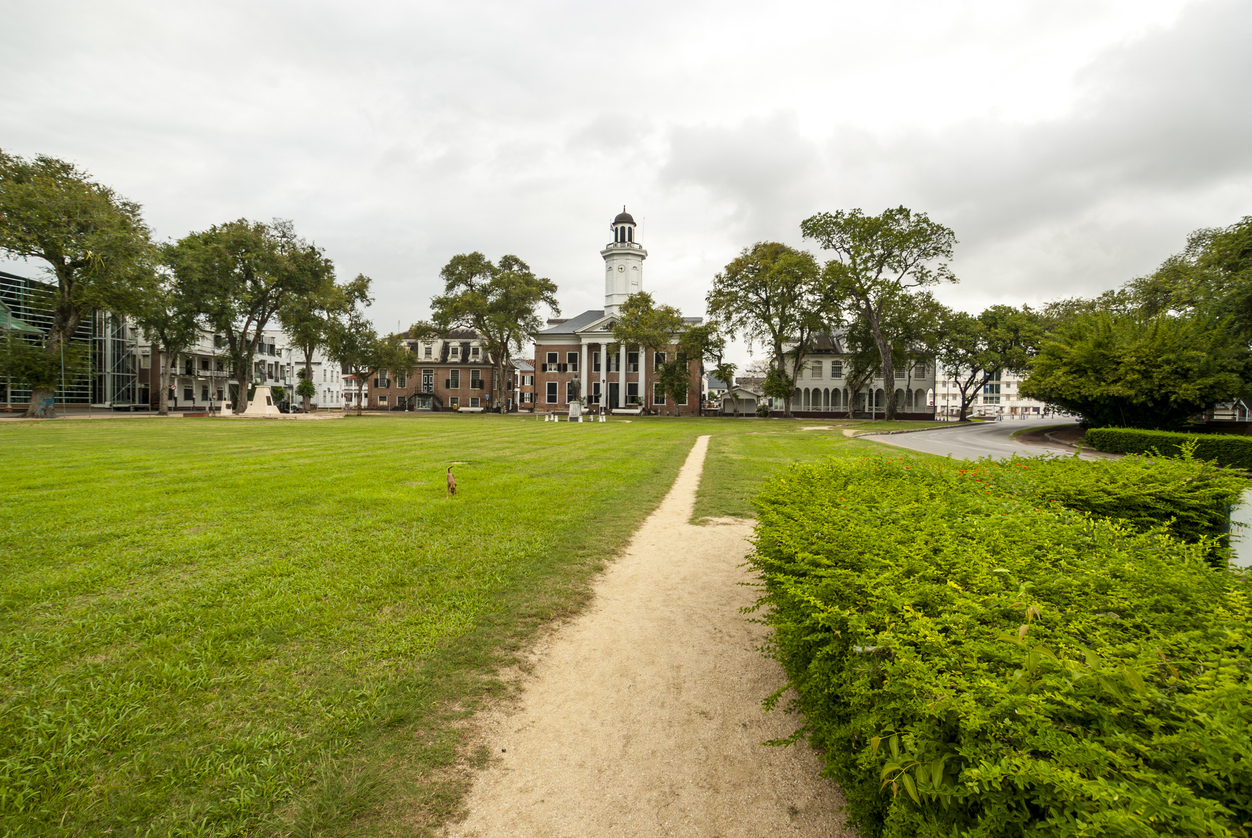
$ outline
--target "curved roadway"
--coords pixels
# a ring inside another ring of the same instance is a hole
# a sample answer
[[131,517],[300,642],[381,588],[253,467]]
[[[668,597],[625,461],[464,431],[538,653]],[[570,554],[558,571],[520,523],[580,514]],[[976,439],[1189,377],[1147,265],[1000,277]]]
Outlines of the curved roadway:
[[1037,456],[1047,452],[1070,455],[1075,450],[1063,445],[1027,445],[1012,439],[1012,434],[1025,429],[1071,424],[1076,420],[1055,417],[960,424],[954,423],[949,427],[923,431],[891,434],[863,434],[861,438],[926,453],[965,459],[977,459],[983,457],[1008,458],[1016,454],[1024,456]]

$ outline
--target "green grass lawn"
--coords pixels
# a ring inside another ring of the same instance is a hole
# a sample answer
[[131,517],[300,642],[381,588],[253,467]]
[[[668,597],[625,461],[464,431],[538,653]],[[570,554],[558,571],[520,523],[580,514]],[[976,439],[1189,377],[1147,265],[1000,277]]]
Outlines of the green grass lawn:
[[[883,449],[878,443],[849,438],[842,431],[879,432],[889,428],[884,422],[800,421],[761,421],[746,429],[732,425],[734,433],[713,433],[694,513],[696,519],[707,517],[731,517],[750,518],[755,516],[752,500],[764,480],[776,470],[794,461],[811,462],[834,456],[854,456]],[[944,423],[897,422],[889,426],[892,431],[946,425]],[[902,451],[906,456],[925,456]],[[832,430],[815,430],[828,427]]]
[[[696,515],[751,515],[750,495],[777,464],[866,449],[836,432],[798,430],[804,424],[763,420],[644,420],[568,425],[510,417],[437,415],[311,422],[204,419],[72,421],[0,424],[7,478],[0,530],[0,835],[420,835],[453,813],[467,781],[450,766],[467,759],[457,721],[502,689],[490,674],[523,647],[535,626],[582,606],[592,577],[666,493],[697,435],[715,434]],[[460,494],[445,501],[444,474],[455,462]]]

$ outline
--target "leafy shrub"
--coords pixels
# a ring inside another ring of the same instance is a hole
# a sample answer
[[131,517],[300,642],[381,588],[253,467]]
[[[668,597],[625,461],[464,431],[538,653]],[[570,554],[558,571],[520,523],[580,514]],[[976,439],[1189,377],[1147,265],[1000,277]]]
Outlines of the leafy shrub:
[[1195,443],[1194,456],[1199,459],[1214,461],[1220,465],[1252,471],[1252,438],[1236,435],[1201,435],[1185,433],[1118,428],[1101,428],[1088,430],[1084,439],[1092,448],[1110,453],[1139,454],[1157,452],[1164,456],[1179,456],[1186,444]]
[[760,418],[768,418],[770,415],[770,410],[769,406],[763,403],[758,403],[755,412],[756,416]]
[[[765,621],[773,627],[769,648],[786,670],[804,726],[797,733],[824,751],[826,773],[841,782],[851,814],[866,836],[1247,836],[1252,817],[1252,692],[1249,688],[1250,608],[1246,581],[1204,563],[1213,543],[1202,534],[1191,544],[1145,522],[1150,510],[1171,508],[1163,490],[1136,504],[1129,484],[1167,483],[1187,471],[1201,496],[1221,483],[1203,463],[1179,461],[1165,477],[1153,473],[1167,461],[1096,464],[1021,460],[999,463],[872,458],[794,467],[771,482],[758,500],[760,517],[753,563],[763,574]],[[1111,493],[1120,500],[1103,510],[1066,508],[1068,503],[1096,505],[1085,484],[1112,479],[1128,485]],[[1166,517],[1184,520],[1177,507]],[[1111,516],[1131,512],[1130,522]]]
[[1185,449],[1180,459],[1154,459],[1132,456],[1116,461],[1087,462],[1074,458],[1054,458],[1031,461],[1028,469],[1020,459],[997,471],[999,481],[1011,490],[1045,501],[1055,501],[1067,508],[1087,512],[1102,518],[1115,519],[1140,533],[1162,527],[1183,541],[1197,544],[1207,539],[1211,563],[1223,568],[1228,561],[1227,536],[1229,507],[1236,501],[1247,481],[1240,475],[1192,457]]

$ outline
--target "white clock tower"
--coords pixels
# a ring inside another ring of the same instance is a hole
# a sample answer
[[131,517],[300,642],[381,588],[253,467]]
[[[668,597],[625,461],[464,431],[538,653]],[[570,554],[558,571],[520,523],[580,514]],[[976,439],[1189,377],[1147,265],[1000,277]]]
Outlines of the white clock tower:
[[612,221],[613,240],[600,252],[606,263],[604,311],[606,315],[618,314],[621,306],[629,296],[642,290],[642,264],[648,253],[635,240],[635,220],[624,210]]

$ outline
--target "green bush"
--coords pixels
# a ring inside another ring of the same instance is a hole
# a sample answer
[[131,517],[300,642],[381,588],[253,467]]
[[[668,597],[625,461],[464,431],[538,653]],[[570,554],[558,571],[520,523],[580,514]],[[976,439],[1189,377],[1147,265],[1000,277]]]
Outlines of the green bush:
[[1110,453],[1139,454],[1156,452],[1164,456],[1179,456],[1186,444],[1195,443],[1193,456],[1199,459],[1213,461],[1220,465],[1252,471],[1252,438],[1238,435],[1212,435],[1117,428],[1100,428],[1088,430],[1085,435],[1086,443],[1097,450]]
[[1208,538],[1210,562],[1224,568],[1230,555],[1227,547],[1228,511],[1247,482],[1242,476],[1193,457],[1185,449],[1178,460],[1131,456],[1119,460],[1083,461],[1074,457],[1011,461],[1002,468],[989,464],[1005,487],[1044,501],[1055,501],[1067,508],[1087,512],[1101,518],[1114,519],[1141,533],[1161,527],[1183,541],[1198,544]]
[[764,403],[759,403],[755,410],[755,415],[760,418],[769,418],[770,414],[770,409],[768,405]]
[[1136,505],[1130,490],[1111,493],[1122,500],[1105,510],[1067,508],[1068,503],[1095,505],[1085,482],[1166,483],[1190,469],[1169,517],[1207,502],[1187,495],[1239,490],[1238,479],[1196,461],[1167,464],[1175,470],[1157,480],[1153,470],[1168,461],[1132,462],[1126,465],[1017,460],[1004,463],[920,462],[907,458],[797,465],[771,482],[758,501],[760,521],[753,561],[766,585],[758,605],[773,628],[769,647],[796,689],[792,709],[803,713],[805,737],[824,752],[827,773],[842,784],[851,816],[866,836],[1247,836],[1252,821],[1252,691],[1248,682],[1251,647],[1247,582],[1204,561],[1214,545],[1204,534],[1189,544],[1163,528],[1101,515],[1171,507],[1163,490]]

